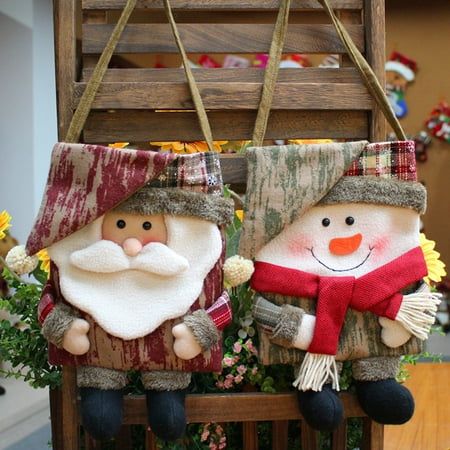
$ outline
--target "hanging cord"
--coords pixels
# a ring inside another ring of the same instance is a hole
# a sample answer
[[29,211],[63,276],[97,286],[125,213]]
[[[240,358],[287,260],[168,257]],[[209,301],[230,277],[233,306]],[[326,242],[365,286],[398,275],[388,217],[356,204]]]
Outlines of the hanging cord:
[[85,89],[71,121],[65,138],[65,142],[78,142],[93,103],[96,94],[105,74],[114,51],[131,14],[135,7],[137,0],[128,0],[117,23],[95,67],[91,77]]
[[170,0],[164,0],[165,11],[168,19],[177,45],[182,58],[184,69],[189,86],[201,129],[210,152],[214,151],[212,134],[210,125],[203,102],[201,98],[199,90],[192,72],[192,70],[182,42],[179,33],[178,28],[174,19],[169,1]]
[[271,107],[283,48],[288,25],[289,12],[290,6],[290,0],[282,0],[273,33],[269,56],[269,60],[265,72],[262,92],[253,133],[252,144],[255,146],[262,146],[267,127]]
[[381,109],[385,117],[400,140],[407,140],[406,136],[397,118],[393,112],[385,93],[376,76],[372,69],[356,46],[340,20],[338,19],[330,5],[328,0],[318,0],[322,5],[331,19],[337,33],[347,50],[348,54],[359,71],[367,88]]

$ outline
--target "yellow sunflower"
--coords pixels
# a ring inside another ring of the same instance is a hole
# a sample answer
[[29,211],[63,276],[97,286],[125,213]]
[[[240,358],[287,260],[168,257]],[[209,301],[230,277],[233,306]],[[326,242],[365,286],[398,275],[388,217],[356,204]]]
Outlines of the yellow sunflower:
[[5,210],[0,213],[0,240],[5,238],[4,237],[6,236],[5,231],[10,228],[11,224],[11,217],[9,213]]
[[420,236],[419,242],[422,249],[428,270],[428,275],[423,279],[429,286],[431,283],[431,281],[436,282],[440,282],[442,278],[446,276],[445,265],[439,258],[441,254],[434,250],[435,242],[426,238],[425,234],[421,233]]
[[291,139],[287,141],[291,144],[320,144],[331,143],[334,141],[331,139]]
[[114,142],[116,143],[108,144],[108,148],[109,147],[115,148],[122,149],[129,145],[129,142]]
[[237,216],[241,223],[242,222],[243,222],[244,213],[242,209],[234,211],[236,216]]
[[[175,153],[189,153],[206,152],[209,150],[206,141],[183,142],[185,141],[175,141],[173,142],[150,142],[150,144],[156,146],[160,147],[164,151],[171,151]],[[214,151],[215,151],[221,154],[222,150],[221,146],[227,143],[229,141],[214,141],[213,143]]]
[[41,263],[40,266],[41,269],[47,273],[49,273],[50,269],[50,258],[46,249],[43,249],[37,253],[37,255]]

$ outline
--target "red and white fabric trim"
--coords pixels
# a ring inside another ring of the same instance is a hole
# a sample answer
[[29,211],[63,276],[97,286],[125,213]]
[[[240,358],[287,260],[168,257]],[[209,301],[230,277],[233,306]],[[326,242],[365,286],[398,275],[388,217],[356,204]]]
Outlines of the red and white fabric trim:
[[210,308],[206,310],[206,311],[213,321],[216,326],[219,330],[223,330],[226,326],[230,324],[232,320],[232,311],[230,298],[228,292],[224,291],[222,294]]

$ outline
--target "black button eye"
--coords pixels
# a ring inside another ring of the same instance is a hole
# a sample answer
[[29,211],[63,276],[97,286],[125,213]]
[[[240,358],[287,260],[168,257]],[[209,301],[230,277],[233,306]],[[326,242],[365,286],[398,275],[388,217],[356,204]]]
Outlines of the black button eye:
[[345,221],[347,225],[353,225],[355,223],[355,219],[352,217],[350,216],[346,218]]
[[328,227],[329,226],[331,222],[329,218],[324,218],[322,221],[322,225],[325,227]]
[[151,222],[147,221],[143,223],[142,226],[144,230],[149,230],[153,227],[152,226]]
[[126,222],[123,220],[121,219],[116,222],[116,226],[120,229],[124,229],[126,226]]

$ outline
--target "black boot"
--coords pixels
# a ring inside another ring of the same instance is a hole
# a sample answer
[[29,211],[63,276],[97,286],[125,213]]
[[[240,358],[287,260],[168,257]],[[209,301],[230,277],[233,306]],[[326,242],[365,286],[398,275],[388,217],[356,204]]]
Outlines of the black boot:
[[86,431],[96,440],[103,440],[110,439],[118,434],[122,424],[123,412],[123,394],[121,390],[103,390],[95,388],[79,388],[81,399],[81,414],[82,424]]
[[4,395],[6,391],[1,385],[0,388],[0,395]]
[[401,385],[393,379],[375,381],[356,381],[356,391],[359,402],[362,408],[367,415],[375,421],[382,424],[402,424],[408,421],[412,416],[414,412],[414,400],[409,390],[405,387]]
[[149,426],[154,433],[160,438],[166,441],[173,441],[180,438],[184,435],[186,425],[185,406],[185,398],[186,394],[184,390],[166,391],[161,391],[147,390],[146,394]]
[[337,428],[343,419],[343,407],[341,401],[338,396],[336,391],[331,388],[331,385],[324,385],[321,392],[309,391],[298,391],[298,401],[300,410],[306,422],[313,428],[320,431],[331,431]]

